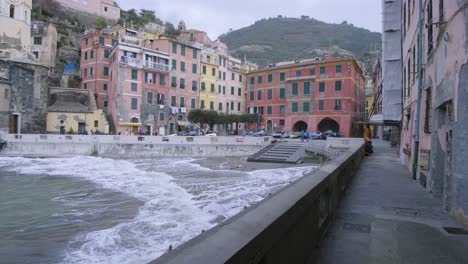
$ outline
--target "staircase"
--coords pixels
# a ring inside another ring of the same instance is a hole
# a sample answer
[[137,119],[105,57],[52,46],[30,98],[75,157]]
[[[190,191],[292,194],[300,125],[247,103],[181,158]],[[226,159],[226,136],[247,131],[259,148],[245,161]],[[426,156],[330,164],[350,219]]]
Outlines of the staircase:
[[303,159],[305,155],[305,144],[289,143],[279,143],[270,145],[251,156],[246,161],[253,162],[257,162],[280,163],[286,163],[295,164],[302,163]]

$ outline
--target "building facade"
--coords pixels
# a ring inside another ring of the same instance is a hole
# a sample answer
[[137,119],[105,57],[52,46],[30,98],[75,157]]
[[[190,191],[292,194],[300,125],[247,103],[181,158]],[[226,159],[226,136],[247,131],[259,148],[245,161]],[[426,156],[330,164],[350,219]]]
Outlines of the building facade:
[[57,32],[55,26],[52,24],[39,21],[33,21],[31,28],[31,36],[32,44],[31,51],[35,58],[38,63],[48,66],[51,73],[55,70],[55,64],[57,49]]
[[0,23],[2,29],[0,39],[0,59],[32,58],[31,51],[31,16],[32,0],[0,0]]
[[83,12],[103,17],[107,19],[114,20],[118,20],[120,17],[120,8],[114,4],[114,0],[78,0],[80,1],[74,0],[55,0],[59,3],[65,7],[77,10]]
[[[418,33],[418,24],[420,7],[418,1],[411,1],[407,0],[402,2],[401,14],[403,18],[403,76],[404,104],[402,137],[403,151],[403,160],[413,172],[416,180],[425,188],[434,195],[441,198],[446,209],[458,220],[468,226],[468,190],[462,187],[468,185],[468,177],[466,173],[468,166],[466,162],[468,157],[465,150],[468,146],[468,107],[466,103],[468,99],[468,49],[467,26],[468,17],[467,2],[461,1],[425,0],[421,8],[423,16],[422,38]],[[414,146],[418,123],[420,140],[419,149]],[[422,50],[418,49],[418,39],[422,40]],[[421,110],[419,118],[416,111],[419,103]],[[418,77],[422,77],[422,85],[418,86]],[[418,61],[421,62],[422,71],[418,70]],[[417,96],[420,90],[421,97]]]
[[360,67],[353,59],[327,57],[322,59],[317,59],[294,62],[279,63],[263,69],[252,71],[247,74],[249,95],[247,104],[249,113],[258,113],[262,116],[261,127],[270,131],[299,131],[303,130],[316,131],[323,131],[332,130],[340,133],[347,137],[361,133],[362,128],[353,124],[365,111],[364,77]]

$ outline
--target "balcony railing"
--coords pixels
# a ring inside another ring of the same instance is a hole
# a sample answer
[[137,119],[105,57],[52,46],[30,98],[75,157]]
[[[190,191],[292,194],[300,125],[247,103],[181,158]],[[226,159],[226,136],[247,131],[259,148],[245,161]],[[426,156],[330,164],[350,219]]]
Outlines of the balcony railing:
[[31,34],[33,35],[37,35],[46,36],[47,34],[47,28],[43,26],[39,26],[35,28],[33,28],[35,27],[31,28]]
[[145,61],[144,64],[144,66],[146,69],[153,70],[160,72],[168,72],[170,71],[169,66],[168,64],[159,63],[151,61]]
[[143,61],[141,59],[133,58],[134,57],[121,56],[120,63],[126,64],[130,66],[131,67],[142,68],[143,66]]
[[141,46],[141,42],[139,38],[131,36],[125,35],[124,35],[119,38],[120,43],[122,43],[134,46]]

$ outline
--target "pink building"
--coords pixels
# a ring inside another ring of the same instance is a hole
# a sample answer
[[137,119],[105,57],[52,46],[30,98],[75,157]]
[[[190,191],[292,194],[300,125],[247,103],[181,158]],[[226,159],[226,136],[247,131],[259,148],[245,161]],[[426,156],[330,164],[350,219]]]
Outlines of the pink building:
[[[404,105],[402,138],[403,158],[409,168],[414,169],[416,178],[419,183],[434,195],[441,198],[446,209],[458,220],[468,226],[468,190],[463,187],[468,185],[468,165],[466,161],[468,157],[466,150],[468,146],[468,78],[468,47],[466,2],[460,1],[426,0],[422,9],[424,13],[422,58],[423,71],[419,72],[417,67],[418,55],[418,14],[419,8],[418,1],[405,0],[402,7],[403,27],[403,63],[404,80],[403,84],[404,98]],[[420,74],[422,78],[421,117],[417,119],[416,110],[418,102],[418,88],[417,81]],[[415,149],[416,122],[419,122],[420,145],[419,152]],[[416,168],[411,164],[416,154],[417,159]]]
[[80,1],[74,0],[55,0],[59,3],[65,7],[73,9],[95,15],[103,17],[107,19],[114,20],[118,20],[120,17],[120,8],[114,4],[114,0],[78,0]]
[[249,88],[248,105],[250,113],[259,113],[264,117],[261,126],[270,131],[297,131],[306,130],[323,132],[329,130],[342,133],[345,137],[354,136],[360,136],[362,127],[353,123],[364,113],[365,96],[364,91],[364,77],[359,65],[351,58],[337,58],[327,57],[323,59],[318,59],[281,63],[247,73]]

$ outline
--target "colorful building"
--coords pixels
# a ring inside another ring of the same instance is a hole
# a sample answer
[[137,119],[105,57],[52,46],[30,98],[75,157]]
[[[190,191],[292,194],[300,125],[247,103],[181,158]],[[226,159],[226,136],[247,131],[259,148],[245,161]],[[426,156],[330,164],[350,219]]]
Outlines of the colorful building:
[[219,58],[215,51],[210,49],[203,49],[201,55],[201,76],[200,80],[201,84],[200,91],[200,109],[216,110],[220,109],[216,106],[218,106],[218,81],[219,67],[218,62]]
[[262,115],[261,127],[271,131],[299,131],[303,130],[320,131],[332,130],[341,133],[345,136],[360,135],[362,128],[353,124],[365,111],[364,76],[360,68],[354,59],[325,57],[315,59],[292,62],[278,63],[262,69],[252,71],[247,74],[249,94],[248,99],[248,112],[253,113],[258,113]]
[[118,20],[120,17],[120,8],[116,5],[114,0],[85,0],[81,1],[73,0],[55,0],[63,6],[69,8],[94,15],[103,17],[107,19],[114,20]]
[[32,45],[31,50],[37,62],[41,63],[40,64],[48,66],[51,73],[55,70],[55,64],[57,49],[57,32],[55,26],[52,24],[39,21],[32,21],[31,32]]

